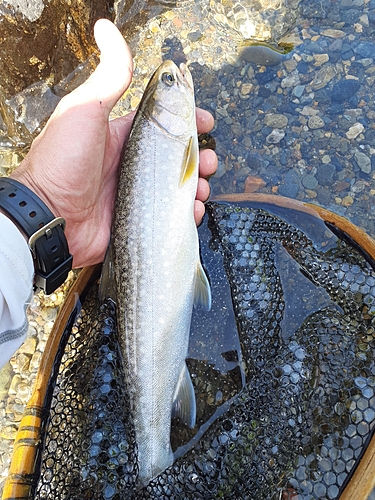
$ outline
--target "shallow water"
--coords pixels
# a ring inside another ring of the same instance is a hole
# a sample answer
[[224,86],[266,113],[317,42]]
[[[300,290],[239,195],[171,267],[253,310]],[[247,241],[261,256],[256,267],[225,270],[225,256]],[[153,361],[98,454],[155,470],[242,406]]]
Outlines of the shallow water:
[[[116,3],[118,21],[125,29],[135,60],[134,84],[114,110],[113,116],[120,115],[137,106],[149,76],[163,58],[171,58],[177,62],[188,60],[194,78],[197,104],[213,113],[215,120],[214,138],[219,159],[219,170],[211,182],[212,194],[239,192],[258,183],[260,192],[278,194],[318,204],[346,217],[374,237],[375,155],[375,106],[373,92],[375,77],[374,55],[375,1],[357,0],[282,2],[237,2],[198,0],[194,2],[153,2],[147,11],[144,4],[134,2],[126,13],[121,1]],[[48,97],[48,93],[37,94],[33,91],[15,97],[13,103],[24,97],[18,118],[11,141],[3,140],[0,155],[0,169],[5,174],[17,165],[46,116],[35,105],[34,95]],[[239,55],[241,43],[249,33],[258,41],[267,40],[275,48],[280,41],[280,52],[264,47],[244,49],[243,60]],[[5,402],[2,410],[3,430],[18,425],[10,422]],[[283,54],[283,46],[294,45],[291,52]],[[19,123],[23,123],[29,132],[19,132]],[[25,376],[16,365],[12,374]],[[84,64],[78,72],[88,70]],[[250,175],[258,179],[248,180]]]

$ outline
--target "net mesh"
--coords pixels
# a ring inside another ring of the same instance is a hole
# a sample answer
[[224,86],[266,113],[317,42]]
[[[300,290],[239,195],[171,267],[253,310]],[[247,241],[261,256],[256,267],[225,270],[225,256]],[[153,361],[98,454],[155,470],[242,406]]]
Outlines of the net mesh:
[[209,313],[195,311],[192,326],[189,366],[198,401],[196,429],[186,430],[179,422],[173,422],[171,439],[176,453],[175,463],[141,490],[137,488],[137,457],[135,435],[126,394],[126,385],[117,338],[114,306],[110,303],[98,304],[96,287],[92,289],[56,363],[58,373],[46,424],[45,443],[41,456],[40,476],[33,498],[76,499],[164,498],[169,499],[231,498],[252,499],[331,499],[338,498],[372,436],[375,413],[375,342],[374,320],[375,276],[371,259],[343,233],[314,217],[292,210],[246,204],[210,203],[207,207],[208,216],[200,230],[202,260],[212,282],[213,310]]

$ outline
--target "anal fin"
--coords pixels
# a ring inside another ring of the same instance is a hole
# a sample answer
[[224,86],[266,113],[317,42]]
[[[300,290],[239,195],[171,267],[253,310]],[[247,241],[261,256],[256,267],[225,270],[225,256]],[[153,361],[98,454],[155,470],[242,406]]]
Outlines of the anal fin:
[[194,306],[201,305],[208,312],[211,308],[211,290],[209,282],[205,272],[200,261],[199,261],[197,265],[197,269],[195,285],[194,302]]
[[179,417],[181,420],[192,428],[195,426],[196,416],[196,402],[194,388],[185,362],[184,362],[176,387],[173,398],[172,417]]

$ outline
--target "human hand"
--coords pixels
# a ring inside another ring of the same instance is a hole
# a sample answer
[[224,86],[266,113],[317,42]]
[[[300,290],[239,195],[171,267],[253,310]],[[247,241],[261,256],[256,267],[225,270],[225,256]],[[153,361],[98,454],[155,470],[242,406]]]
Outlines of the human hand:
[[[73,256],[73,267],[82,267],[102,261],[109,241],[111,224],[118,179],[118,169],[123,145],[129,135],[134,113],[108,122],[109,115],[114,105],[131,83],[133,69],[131,53],[121,34],[110,21],[102,19],[95,24],[95,38],[101,53],[100,64],[86,82],[61,100],[41,133],[33,142],[29,152],[12,176],[35,192],[46,204],[56,217],[62,217],[67,221],[65,230],[70,252]],[[209,187],[207,181],[201,177],[198,184],[194,215],[198,224],[204,215],[204,201],[209,197]],[[200,176],[208,176],[215,172],[217,165],[217,155],[210,149],[200,152]],[[197,109],[197,127],[199,133],[209,132],[213,126],[213,116],[206,111]]]

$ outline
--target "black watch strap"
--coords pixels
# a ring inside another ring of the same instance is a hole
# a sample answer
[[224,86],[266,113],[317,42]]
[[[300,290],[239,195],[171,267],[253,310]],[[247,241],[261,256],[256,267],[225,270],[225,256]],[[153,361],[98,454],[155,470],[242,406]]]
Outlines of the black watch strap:
[[72,267],[72,259],[64,232],[65,222],[64,218],[56,218],[40,198],[32,191],[18,181],[5,177],[0,177],[0,207],[18,226],[29,238],[29,246],[33,254],[35,270],[35,278],[34,283],[35,287],[43,289],[46,294],[50,294],[63,283]]

